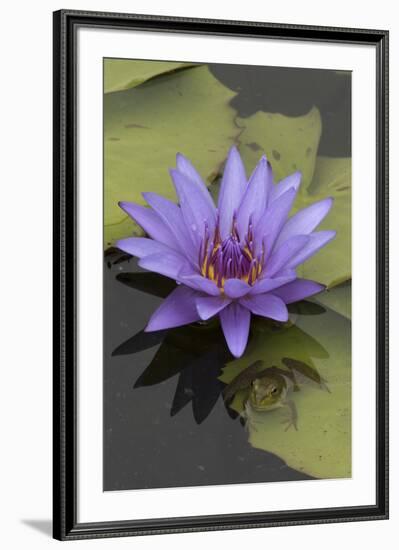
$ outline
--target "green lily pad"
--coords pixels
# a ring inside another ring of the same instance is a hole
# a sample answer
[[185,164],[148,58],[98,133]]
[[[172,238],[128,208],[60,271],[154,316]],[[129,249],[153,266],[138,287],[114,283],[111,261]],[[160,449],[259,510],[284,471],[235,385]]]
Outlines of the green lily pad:
[[240,150],[249,175],[263,153],[272,164],[275,180],[278,181],[297,170],[302,171],[302,183],[294,207],[293,213],[317,201],[330,196],[334,198],[333,208],[318,229],[334,229],[337,233],[336,238],[298,269],[300,276],[318,281],[330,288],[351,278],[351,158],[339,158],[317,157],[317,151],[321,133],[321,118],[318,109],[314,107],[305,115],[298,117],[290,117],[278,114],[258,112],[248,118],[238,118],[237,122],[243,129],[240,138]]
[[139,229],[118,206],[118,201],[124,200],[145,204],[141,192],[153,191],[176,201],[176,197],[168,170],[175,165],[176,152],[180,152],[189,158],[206,182],[211,182],[217,173],[239,131],[234,122],[235,111],[228,104],[234,93],[222,85],[210,72],[206,65],[187,70],[168,73],[146,82],[138,87],[104,96],[104,205],[105,247],[111,245],[115,239],[141,233]]
[[240,137],[240,150],[248,172],[252,171],[262,154],[266,155],[272,166],[276,182],[299,169],[302,173],[302,185],[306,188],[312,180],[314,171],[317,152],[321,134],[321,117],[318,109],[314,106],[305,116],[291,117],[276,113],[267,113],[259,111],[250,117],[237,119],[237,123],[244,129]]
[[166,73],[181,69],[192,67],[192,63],[173,62],[165,61],[156,61],[108,58],[104,60],[104,93],[108,93],[125,90],[135,87],[150,79]]
[[[220,379],[227,384],[231,382],[233,378],[255,361],[261,360],[265,361],[265,366],[283,366],[282,357],[293,357],[315,368],[314,358],[328,358],[328,351],[313,337],[300,328],[297,324],[288,323],[284,325],[279,325],[267,319],[259,317],[253,317],[251,327],[251,336],[244,356],[229,363],[224,369]],[[238,399],[232,403],[232,407],[238,412],[242,412],[242,402]],[[315,316],[316,324],[325,313]],[[305,318],[305,316],[294,314],[293,319]]]
[[[294,403],[298,414],[298,431],[292,427],[286,431],[282,422],[287,413],[286,407],[264,412],[251,414],[251,421],[247,424],[249,432],[249,441],[252,446],[277,455],[286,462],[288,466],[317,478],[345,478],[351,476],[351,352],[350,321],[328,309],[324,314],[313,316],[298,316],[295,325],[286,327],[279,331],[272,331],[267,322],[257,320],[253,324],[251,341],[244,356],[226,366],[221,377],[222,382],[229,383],[239,373],[257,360],[263,360],[265,366],[282,366],[281,358],[291,357],[304,362],[317,369],[318,373],[325,379],[330,393],[313,384],[301,383],[299,391],[292,392],[289,396]],[[243,411],[243,404],[248,395],[248,390],[241,390],[235,397],[231,406],[238,412]]]
[[336,286],[322,293],[315,298],[314,301],[323,305],[324,305],[343,316],[351,320],[351,283],[352,282],[348,281],[344,283]]
[[335,239],[328,244],[298,269],[298,274],[303,277],[315,280],[324,284],[329,288],[347,281],[351,278],[351,158],[339,158],[317,157],[315,172],[310,188],[299,193],[295,205],[296,210],[307,206],[314,202],[330,196],[334,198],[334,203],[330,212],[317,230],[333,230],[337,232]]
[[128,216],[124,216],[121,220],[115,223],[108,224],[104,226],[104,248],[108,248],[119,239],[128,236],[144,236],[144,232],[141,227],[137,224],[130,218]]

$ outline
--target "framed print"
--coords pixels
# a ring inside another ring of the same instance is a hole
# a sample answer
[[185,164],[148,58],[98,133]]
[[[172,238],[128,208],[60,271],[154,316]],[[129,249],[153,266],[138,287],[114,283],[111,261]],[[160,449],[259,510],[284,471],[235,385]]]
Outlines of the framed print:
[[54,14],[54,537],[63,540],[100,537],[378,519],[388,518],[387,202],[388,198],[388,31],[351,29],[62,10]]

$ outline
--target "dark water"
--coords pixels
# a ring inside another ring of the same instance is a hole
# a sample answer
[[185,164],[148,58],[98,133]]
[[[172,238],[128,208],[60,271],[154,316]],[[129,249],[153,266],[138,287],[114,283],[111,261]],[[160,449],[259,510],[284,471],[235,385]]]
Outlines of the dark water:
[[[170,290],[168,281],[146,274],[143,279],[136,278],[132,287],[121,281],[125,274],[140,271],[135,260],[127,260],[111,254],[106,256],[104,267],[104,490],[114,490],[309,479],[306,475],[291,469],[276,456],[251,447],[247,441],[248,435],[240,419],[225,407],[221,394],[224,385],[217,378],[223,365],[230,360],[220,329],[216,327],[204,337],[201,327],[176,329],[160,334],[141,334],[142,330],[153,312]],[[248,116],[260,109],[295,116],[308,112],[312,105],[318,106],[322,114],[323,130],[319,154],[334,156],[350,156],[350,75],[326,71],[213,65],[212,70],[219,79],[239,94],[232,101],[241,116]]]
[[239,116],[248,117],[260,110],[267,112],[277,112],[289,116],[298,116],[306,114],[314,105],[319,108],[322,120],[322,132],[318,151],[319,155],[334,157],[351,157],[351,72],[325,70],[250,66],[226,65],[214,65],[210,66],[214,75],[227,86],[238,94],[232,100],[231,104],[238,112]]

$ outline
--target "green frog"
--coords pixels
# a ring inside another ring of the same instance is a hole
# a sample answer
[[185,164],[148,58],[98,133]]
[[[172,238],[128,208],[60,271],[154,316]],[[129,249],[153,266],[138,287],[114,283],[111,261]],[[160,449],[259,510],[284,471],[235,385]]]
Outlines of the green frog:
[[287,415],[281,422],[286,425],[285,432],[292,426],[298,431],[297,423],[298,419],[297,409],[293,400],[289,398],[290,391],[294,389],[290,379],[287,379],[285,375],[280,374],[276,372],[266,372],[271,369],[266,369],[255,378],[251,384],[249,395],[244,404],[244,418],[251,422],[254,429],[256,421],[252,419],[253,415],[253,411],[260,412],[272,411],[278,408],[287,408]]
[[298,415],[295,403],[292,399],[292,393],[300,390],[298,379],[303,383],[308,382],[316,384],[321,389],[329,391],[325,381],[314,368],[300,361],[289,358],[283,358],[282,362],[285,368],[281,368],[274,366],[264,368],[264,362],[259,360],[237,375],[225,389],[224,398],[227,404],[231,401],[237,392],[245,389],[249,390],[243,404],[243,411],[241,415],[250,426],[256,430],[255,424],[254,413],[271,411],[280,408],[286,408],[287,414],[281,423],[286,424],[285,431],[292,427],[298,431]]
[[241,415],[244,419],[252,428],[256,429],[255,425],[254,412],[263,412],[270,411],[280,408],[286,408],[288,411],[288,415],[283,421],[286,426],[285,430],[288,430],[292,425],[296,431],[298,429],[297,422],[298,418],[297,411],[295,404],[290,397],[291,391],[298,391],[299,388],[291,372],[273,366],[260,370],[263,366],[263,361],[257,361],[239,374],[225,389],[224,396],[226,403],[230,402],[234,396],[239,390],[248,389],[249,391],[244,403],[244,408]]

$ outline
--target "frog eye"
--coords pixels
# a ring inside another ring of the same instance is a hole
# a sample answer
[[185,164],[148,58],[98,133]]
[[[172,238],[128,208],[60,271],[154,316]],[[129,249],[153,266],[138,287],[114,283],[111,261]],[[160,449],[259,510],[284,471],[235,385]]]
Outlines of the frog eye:
[[272,394],[276,394],[277,393],[277,389],[278,388],[274,387],[273,388],[271,391]]

